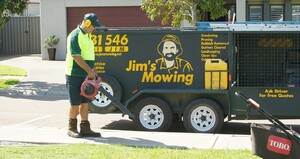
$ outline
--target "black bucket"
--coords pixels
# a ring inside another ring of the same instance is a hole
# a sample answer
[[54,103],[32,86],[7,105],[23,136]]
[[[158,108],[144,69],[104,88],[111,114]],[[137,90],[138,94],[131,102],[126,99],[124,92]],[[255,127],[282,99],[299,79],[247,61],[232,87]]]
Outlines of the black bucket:
[[270,159],[300,159],[300,143],[294,138],[289,135],[288,135],[280,129],[272,126],[265,125],[252,123],[251,126],[252,149],[252,153],[263,158]]

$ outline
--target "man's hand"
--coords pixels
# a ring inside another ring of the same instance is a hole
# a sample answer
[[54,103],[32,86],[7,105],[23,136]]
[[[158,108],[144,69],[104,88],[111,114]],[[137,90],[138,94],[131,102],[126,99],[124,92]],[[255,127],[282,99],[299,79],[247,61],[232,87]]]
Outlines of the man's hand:
[[92,70],[88,72],[88,78],[91,79],[96,80],[96,78],[97,74]]

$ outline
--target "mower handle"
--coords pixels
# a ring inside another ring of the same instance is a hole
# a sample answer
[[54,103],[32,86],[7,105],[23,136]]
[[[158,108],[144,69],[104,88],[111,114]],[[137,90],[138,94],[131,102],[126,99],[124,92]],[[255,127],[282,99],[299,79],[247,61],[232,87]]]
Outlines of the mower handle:
[[260,107],[260,106],[257,102],[250,98],[240,92],[235,92],[235,95],[241,99],[243,101],[248,104],[249,104],[256,109],[259,109]]
[[[287,126],[280,121],[275,117],[273,116],[262,108],[261,108],[259,104],[254,101],[253,99],[249,98],[245,95],[240,92],[235,92],[235,95],[245,102],[246,103],[250,105],[256,109],[259,113],[266,116],[268,120],[279,128],[283,131],[288,135],[293,138],[297,140],[298,143],[300,143],[300,135],[290,127]],[[292,133],[288,132],[289,129]]]

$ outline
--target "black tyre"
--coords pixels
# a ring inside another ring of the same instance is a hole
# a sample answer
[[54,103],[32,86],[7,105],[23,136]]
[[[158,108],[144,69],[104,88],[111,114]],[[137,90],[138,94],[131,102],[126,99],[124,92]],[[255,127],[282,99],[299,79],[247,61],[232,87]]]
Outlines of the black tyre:
[[[95,97],[96,99],[89,103],[89,108],[91,112],[96,113],[100,113],[100,114],[104,113],[108,113],[113,112],[116,108],[116,107],[112,102],[111,100],[107,98],[104,94],[99,91],[97,95]],[[103,88],[118,100],[120,101],[122,97],[122,88],[119,82],[114,78],[110,76],[105,74],[101,74],[100,76],[102,80],[101,85]]]
[[207,99],[199,99],[195,101],[194,101],[188,105],[184,113],[183,118],[184,125],[187,131],[191,132],[210,133],[216,133],[220,131],[223,125],[224,121],[223,113],[219,105],[215,102],[211,100]]
[[133,113],[134,113],[135,117],[133,120],[134,124],[139,130],[152,131],[167,131],[171,125],[172,121],[172,111],[169,106],[166,102],[159,98],[153,97],[149,97],[142,99],[136,103]]

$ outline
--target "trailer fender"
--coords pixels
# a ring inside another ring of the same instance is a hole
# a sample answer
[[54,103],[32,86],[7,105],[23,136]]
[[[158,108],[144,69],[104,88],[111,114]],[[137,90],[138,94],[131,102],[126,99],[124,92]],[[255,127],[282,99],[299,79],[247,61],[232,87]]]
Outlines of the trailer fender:
[[[89,108],[91,112],[96,113],[100,113],[100,114],[113,112],[117,107],[113,104],[111,100],[102,93],[99,90],[95,97],[95,98],[96,99],[89,103]],[[122,88],[119,82],[113,77],[109,75],[105,74],[100,74],[100,76],[102,79],[101,86],[109,93],[115,98],[120,101],[122,97]]]

